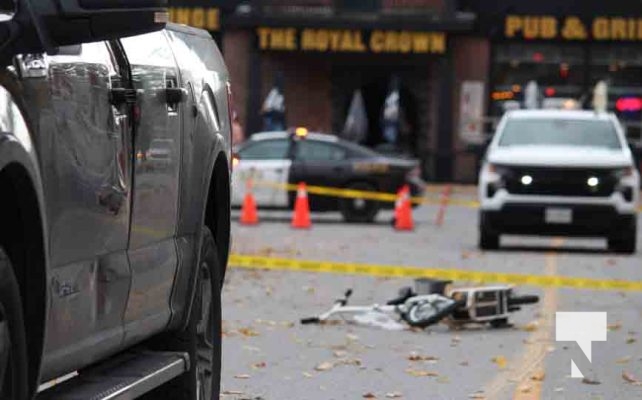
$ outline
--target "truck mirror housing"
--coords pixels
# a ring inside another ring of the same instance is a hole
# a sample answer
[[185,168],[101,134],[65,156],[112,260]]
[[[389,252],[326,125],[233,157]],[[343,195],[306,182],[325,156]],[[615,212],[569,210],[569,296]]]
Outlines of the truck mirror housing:
[[135,35],[162,29],[168,21],[167,0],[13,0],[15,6],[13,16],[8,12],[11,8],[10,0],[2,0],[0,23],[0,62],[6,66],[14,54],[40,52],[45,51],[51,54],[56,54],[59,47]]

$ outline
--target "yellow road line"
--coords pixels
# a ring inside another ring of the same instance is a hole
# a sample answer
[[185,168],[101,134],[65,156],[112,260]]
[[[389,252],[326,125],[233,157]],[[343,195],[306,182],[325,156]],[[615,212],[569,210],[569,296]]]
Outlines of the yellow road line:
[[323,261],[307,260],[232,254],[228,263],[234,267],[254,269],[263,269],[334,273],[341,274],[407,278],[436,278],[457,281],[467,281],[483,283],[499,283],[519,285],[530,285],[544,287],[563,287],[580,289],[629,291],[642,291],[642,281],[606,280],[552,275],[552,276],[465,270],[450,268],[438,268],[396,265],[384,265]]
[[[512,384],[517,384],[512,397],[513,400],[536,400],[541,398],[542,380],[546,377],[543,368],[543,362],[548,352],[551,340],[555,313],[558,301],[557,288],[549,287],[545,289],[540,302],[541,306],[540,316],[537,322],[537,328],[526,341],[525,351],[513,361],[509,362],[508,369],[499,373],[485,388],[483,392],[486,400],[497,400]],[[550,252],[546,255],[545,264],[545,275],[554,276],[557,272],[557,256],[554,252]],[[559,247],[564,241],[560,239],[553,239],[553,247]]]

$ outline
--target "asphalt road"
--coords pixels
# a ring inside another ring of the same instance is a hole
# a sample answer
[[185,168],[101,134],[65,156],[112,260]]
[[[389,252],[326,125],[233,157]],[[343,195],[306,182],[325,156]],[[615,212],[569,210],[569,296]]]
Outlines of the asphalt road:
[[[297,320],[325,311],[346,288],[354,288],[353,304],[382,303],[395,295],[400,287],[412,284],[409,280],[280,271],[243,270],[230,268],[223,294],[224,343],[223,356],[222,399],[359,399],[363,398],[442,399],[642,399],[642,347],[642,293],[603,292],[568,289],[519,287],[517,292],[541,295],[540,303],[512,315],[513,328],[499,329],[472,326],[461,330],[453,330],[443,324],[421,331],[390,331],[343,322],[322,326],[300,326]],[[434,267],[550,275],[556,274],[581,277],[642,280],[641,255],[623,256],[607,253],[604,240],[510,237],[502,240],[504,247],[495,253],[477,251],[477,212],[472,208],[450,207],[443,227],[434,226],[436,207],[426,206],[415,210],[416,231],[409,233],[395,232],[389,224],[391,213],[382,214],[375,225],[343,224],[338,214],[313,215],[313,229],[301,231],[290,230],[288,212],[261,212],[262,222],[257,228],[234,225],[233,249],[236,253],[307,259]],[[555,342],[555,311],[607,311],[609,328],[606,342],[593,342],[592,363],[582,360],[577,344]],[[571,356],[588,379],[570,378]]]

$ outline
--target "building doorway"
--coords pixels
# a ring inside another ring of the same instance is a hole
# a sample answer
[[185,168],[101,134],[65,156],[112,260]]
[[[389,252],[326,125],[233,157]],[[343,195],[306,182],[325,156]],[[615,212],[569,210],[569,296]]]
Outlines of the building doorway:
[[[429,134],[429,76],[428,69],[412,68],[395,65],[385,65],[381,66],[334,64],[332,70],[333,94],[333,130],[340,135],[347,116],[351,101],[355,91],[360,90],[363,97],[368,123],[368,129],[362,144],[387,154],[405,155],[411,157],[422,157],[421,149],[425,147]],[[392,79],[396,75],[399,79],[399,87],[401,118],[396,143],[388,143],[384,137],[382,126],[382,113],[385,100],[389,93],[389,86]]]

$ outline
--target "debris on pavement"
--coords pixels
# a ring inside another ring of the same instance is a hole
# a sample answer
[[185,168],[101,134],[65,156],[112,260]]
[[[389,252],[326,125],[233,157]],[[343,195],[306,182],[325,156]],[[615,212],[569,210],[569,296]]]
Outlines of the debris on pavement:
[[406,373],[415,377],[438,377],[439,373],[433,371],[423,370],[418,370],[410,368],[408,368],[407,370],[406,368]]
[[582,379],[582,383],[592,385],[600,385],[601,383],[600,381],[594,378],[585,377]]
[[388,392],[390,393],[386,393],[385,397],[388,398],[401,398],[403,397],[402,393],[398,392]]
[[317,371],[327,371],[333,368],[334,368],[334,363],[330,362],[323,362],[319,364],[313,368]]
[[369,392],[367,393],[366,393],[361,397],[368,399],[376,399],[377,397],[373,393]]
[[235,377],[233,378],[240,379],[249,379],[251,376],[248,374],[237,374],[233,376]]
[[622,378],[628,383],[637,386],[642,386],[642,382],[635,377],[635,376],[628,372],[624,371],[622,373]]
[[505,369],[507,366],[507,360],[504,356],[500,355],[500,356],[493,357],[491,361],[497,365],[499,369]]
[[426,355],[421,355],[416,352],[411,352],[407,358],[410,361],[438,361],[439,359],[438,357]]

